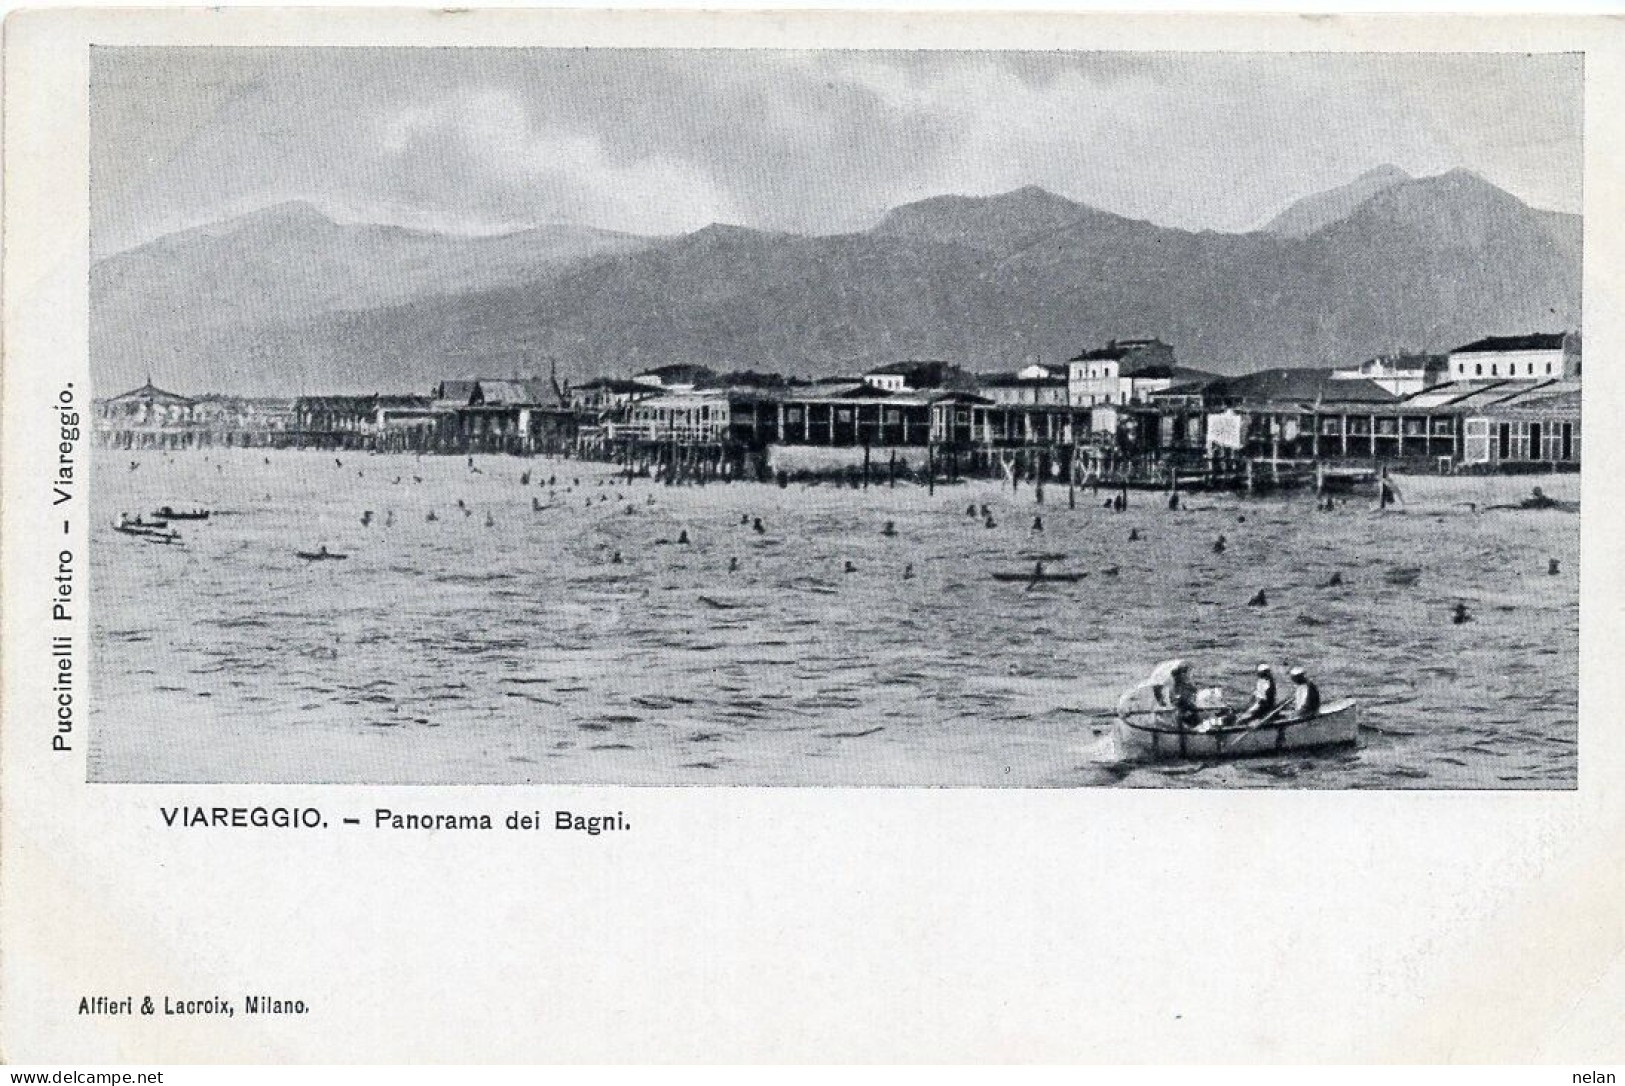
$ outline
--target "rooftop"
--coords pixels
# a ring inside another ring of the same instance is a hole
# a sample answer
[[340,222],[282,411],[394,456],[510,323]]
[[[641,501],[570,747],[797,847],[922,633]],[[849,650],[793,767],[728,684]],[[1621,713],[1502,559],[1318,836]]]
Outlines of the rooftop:
[[150,378],[140,387],[110,398],[107,403],[137,402],[179,406],[192,406],[196,401],[184,396],[161,389],[152,384]]
[[1002,373],[976,374],[975,381],[979,386],[993,388],[1048,387],[1064,387],[1068,383],[1066,377],[1057,375],[1023,377],[1018,374]]
[[1201,394],[1207,398],[1236,403],[1254,402],[1351,403],[1389,404],[1400,398],[1369,379],[1334,379],[1329,369],[1313,368],[1275,368],[1237,376],[1177,384],[1154,396]]
[[1165,364],[1150,363],[1130,369],[1123,373],[1123,377],[1142,380],[1170,380],[1180,383],[1199,381],[1209,381],[1218,379],[1219,375],[1206,371]]
[[1453,354],[1562,349],[1565,344],[1566,334],[1560,333],[1541,333],[1513,336],[1487,337],[1454,349]]
[[867,375],[888,375],[910,377],[928,369],[952,366],[948,362],[937,360],[920,360],[918,361],[902,361],[882,364],[867,371]]
[[[1449,382],[1426,389],[1405,399],[1401,406],[1406,409],[1459,409],[1483,407],[1567,383],[1554,380],[1496,380],[1492,379]],[[1570,382],[1577,388],[1578,382]]]
[[1171,347],[1154,337],[1149,338],[1117,339],[1112,340],[1104,347],[1086,350],[1073,357],[1070,361],[1109,361],[1120,360],[1140,350],[1160,348],[1171,351]]

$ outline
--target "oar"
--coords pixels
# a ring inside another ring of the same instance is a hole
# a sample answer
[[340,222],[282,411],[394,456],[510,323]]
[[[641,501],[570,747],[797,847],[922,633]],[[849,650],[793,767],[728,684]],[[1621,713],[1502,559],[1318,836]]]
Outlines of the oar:
[[1036,564],[1035,570],[1031,579],[1026,586],[1024,591],[1030,592],[1041,582],[1044,574],[1043,564],[1041,562]]
[[1219,745],[1233,745],[1242,738],[1252,733],[1288,708],[1288,703],[1282,703],[1250,724],[1244,730],[1231,734],[1228,742]]

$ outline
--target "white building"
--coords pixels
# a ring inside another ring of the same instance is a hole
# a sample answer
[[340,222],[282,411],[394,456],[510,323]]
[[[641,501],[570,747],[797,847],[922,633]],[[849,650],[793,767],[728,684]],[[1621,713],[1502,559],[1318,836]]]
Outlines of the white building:
[[1031,376],[1028,372],[1038,367],[1028,367],[1015,374],[988,374],[977,376],[977,389],[980,394],[998,404],[1064,406],[1068,403],[1068,382],[1065,376],[1059,375],[1052,376],[1042,372]]
[[[1068,376],[1068,401],[1074,406],[1093,406],[1099,404],[1128,404],[1152,391],[1151,382],[1157,380],[1142,372],[1160,367],[1168,371],[1161,388],[1169,387],[1174,381],[1174,359],[1172,347],[1155,338],[1111,340],[1106,347],[1085,351],[1069,361]],[[1140,385],[1123,379],[1142,374]]]
[[632,381],[652,388],[675,392],[691,392],[698,388],[706,387],[716,380],[716,374],[707,367],[689,364],[678,363],[657,367],[637,373],[632,377]]
[[888,392],[931,389],[968,387],[973,382],[956,365],[940,361],[905,361],[881,365],[865,373],[861,381],[869,387]]
[[1500,337],[1488,337],[1455,349],[1448,355],[1448,374],[1450,380],[1503,379],[1544,380],[1576,378],[1580,376],[1580,344],[1578,335],[1560,333]]
[[731,419],[731,404],[726,394],[694,393],[653,396],[633,403],[629,409],[626,422],[611,425],[612,436],[635,436],[646,440],[719,441],[727,436]]
[[1331,380],[1369,380],[1393,394],[1403,396],[1413,395],[1449,379],[1451,368],[1447,356],[1423,354],[1397,354],[1374,357],[1357,366],[1331,370]]

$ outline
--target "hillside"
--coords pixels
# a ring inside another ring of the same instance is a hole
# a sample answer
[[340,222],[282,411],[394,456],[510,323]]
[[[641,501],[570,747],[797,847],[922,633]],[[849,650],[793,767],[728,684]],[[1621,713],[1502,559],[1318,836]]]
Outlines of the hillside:
[[[599,235],[552,250],[540,239],[434,239],[404,249],[399,271],[343,287],[348,272],[382,246],[370,235],[357,235],[317,261],[309,283],[256,253],[288,251],[276,236],[257,241],[251,228],[230,232],[241,272],[213,285],[198,266],[220,267],[220,252],[182,234],[156,243],[173,268],[144,291],[125,269],[97,267],[93,280],[92,364],[102,390],[138,383],[150,367],[159,383],[187,390],[358,391],[423,387],[446,375],[540,371],[552,357],[565,377],[625,373],[670,361],[811,375],[852,371],[904,357],[946,358],[983,371],[1065,356],[1116,335],[1153,333],[1176,345],[1181,364],[1222,372],[1355,361],[1394,348],[1441,350],[1489,334],[1579,326],[1579,220],[1533,209],[1472,174],[1459,173],[1392,182],[1335,216],[1346,200],[1317,203],[1319,225],[1306,234],[1188,232],[1125,219],[1031,187],[991,198],[941,197],[894,209],[868,232],[815,238],[720,226],[660,241]],[[153,268],[157,256],[139,249],[133,256]],[[268,277],[275,289],[255,298],[256,285]]]
[[1278,237],[1302,238],[1345,218],[1374,195],[1412,179],[1405,171],[1390,165],[1384,165],[1367,172],[1347,184],[1302,198],[1288,207],[1262,227],[1262,231]]

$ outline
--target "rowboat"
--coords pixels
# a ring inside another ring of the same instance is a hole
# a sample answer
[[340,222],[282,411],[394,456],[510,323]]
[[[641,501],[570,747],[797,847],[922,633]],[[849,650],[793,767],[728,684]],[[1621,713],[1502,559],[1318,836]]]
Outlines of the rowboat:
[[161,522],[143,521],[138,517],[134,519],[122,514],[113,524],[114,530],[120,533],[145,539],[155,542],[175,543],[180,541],[180,533]]
[[211,511],[201,508],[178,509],[165,505],[153,513],[153,517],[169,520],[208,520]]
[[1263,756],[1289,751],[1302,751],[1355,744],[1358,739],[1358,704],[1347,698],[1326,704],[1317,715],[1307,718],[1269,719],[1263,724],[1249,723],[1215,724],[1210,727],[1179,727],[1170,709],[1145,709],[1120,712],[1114,732],[1123,757],[1146,760],[1219,759]]
[[1021,573],[1011,572],[994,572],[990,575],[995,581],[1021,583],[1042,582],[1074,583],[1088,576],[1088,572],[1044,572],[1040,573],[1030,572]]

